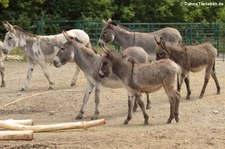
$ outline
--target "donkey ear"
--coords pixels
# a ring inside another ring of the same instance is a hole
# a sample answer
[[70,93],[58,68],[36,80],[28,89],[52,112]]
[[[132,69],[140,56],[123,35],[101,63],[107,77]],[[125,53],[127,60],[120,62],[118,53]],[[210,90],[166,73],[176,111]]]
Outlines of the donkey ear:
[[104,20],[102,20],[102,23],[105,25],[107,25],[107,22]]
[[160,43],[163,48],[166,49],[166,42],[162,39],[164,38],[160,37]]
[[157,44],[160,45],[160,40],[159,42],[155,36],[154,37],[154,38]]
[[110,17],[107,21],[108,23],[112,22],[112,19]]
[[11,24],[6,21],[5,22],[4,20],[3,25],[7,31],[13,31],[14,29],[14,28]]
[[63,31],[63,34],[67,41],[72,42],[73,41],[69,36],[66,31]]

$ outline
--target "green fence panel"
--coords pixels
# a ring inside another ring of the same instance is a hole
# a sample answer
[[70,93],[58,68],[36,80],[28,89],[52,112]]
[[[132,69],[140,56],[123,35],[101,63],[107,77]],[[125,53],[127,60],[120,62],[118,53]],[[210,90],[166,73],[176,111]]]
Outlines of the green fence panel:
[[[116,20],[117,23],[131,31],[144,32],[152,32],[160,29],[166,27],[171,27],[175,28],[180,31],[182,36],[184,45],[193,45],[205,42],[210,42],[217,48],[219,53],[225,54],[225,23],[121,23],[120,20]],[[91,40],[92,44],[96,45],[100,36],[103,25],[101,21],[95,20],[36,20],[32,28],[25,27],[26,22],[12,22],[10,23],[21,25],[22,28],[29,31],[36,31],[36,34],[41,35],[47,35],[60,33],[64,30],[74,29],[75,28],[84,30],[89,36]],[[3,41],[5,31],[3,27],[0,27],[0,36]],[[115,45],[115,49],[120,49],[119,45]]]

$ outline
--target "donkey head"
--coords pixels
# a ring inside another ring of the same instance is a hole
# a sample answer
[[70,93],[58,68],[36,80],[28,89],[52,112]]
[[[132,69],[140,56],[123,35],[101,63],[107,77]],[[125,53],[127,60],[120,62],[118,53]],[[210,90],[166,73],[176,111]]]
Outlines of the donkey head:
[[164,38],[160,37],[160,41],[157,40],[155,36],[154,38],[155,40],[158,46],[157,45],[156,52],[156,60],[167,58],[169,58],[170,52],[167,47],[166,42],[162,39]]
[[57,49],[54,50],[58,50],[58,52],[55,58],[54,59],[54,63],[55,67],[60,67],[65,64],[69,61],[73,59],[74,57],[74,53],[73,51],[74,47],[74,43],[73,45],[74,40],[64,31],[63,33],[67,41],[67,42],[64,43],[64,44],[53,47]]
[[6,55],[7,54],[13,49],[20,46],[24,46],[25,44],[25,39],[22,39],[22,38],[19,33],[15,27],[15,26],[12,25],[6,21],[7,22],[3,22],[3,25],[8,32],[6,33],[3,45],[3,51]]
[[[118,51],[113,51],[108,49],[104,47],[103,52],[104,50],[105,55],[102,56],[102,62],[100,66],[99,76],[102,78],[107,77],[108,77],[116,70],[120,69],[121,67],[118,65],[123,64],[127,65],[125,64],[130,63],[131,63],[132,59],[130,59],[130,57],[117,52]],[[122,71],[124,70],[119,70]]]
[[101,47],[106,44],[110,42],[113,42],[115,37],[115,32],[114,30],[117,25],[117,24],[110,19],[106,22],[104,21],[103,20],[103,24],[105,24],[105,26],[102,30],[102,32],[100,36],[99,43],[100,47]]

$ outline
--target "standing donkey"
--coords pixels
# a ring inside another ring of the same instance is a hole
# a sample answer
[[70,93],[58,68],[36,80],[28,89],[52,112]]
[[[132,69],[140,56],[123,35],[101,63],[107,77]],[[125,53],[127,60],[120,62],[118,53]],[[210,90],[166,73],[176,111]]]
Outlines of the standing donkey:
[[155,43],[154,36],[158,37],[162,37],[168,42],[171,44],[176,45],[181,45],[182,43],[182,38],[178,30],[174,28],[169,28],[169,27],[161,29],[157,31],[148,33],[136,32],[129,31],[120,26],[116,23],[109,19],[107,22],[103,21],[105,25],[100,36],[99,43],[101,47],[106,44],[114,41],[119,44],[119,45],[125,49],[131,46],[137,46],[141,47],[148,53],[151,60],[155,60],[155,51],[157,44]]
[[[54,60],[54,65],[57,67],[61,67],[61,66],[66,64],[69,60],[74,60],[75,62],[80,68],[84,73],[85,77],[87,81],[86,89],[84,95],[82,104],[79,112],[77,116],[76,115],[76,119],[82,119],[84,114],[84,109],[89,99],[90,95],[94,88],[95,96],[95,112],[93,116],[92,115],[92,119],[97,119],[99,114],[99,108],[98,110],[100,100],[99,96],[101,87],[102,86],[113,88],[119,88],[123,87],[123,84],[115,74],[111,74],[108,78],[103,78],[99,76],[99,71],[102,64],[102,56],[93,52],[92,50],[84,46],[73,40],[72,41],[66,31],[64,33],[65,36],[68,41],[62,45],[57,45],[59,46],[55,47],[60,49]],[[121,53],[120,54],[126,59],[130,58],[126,56],[133,56],[135,60],[139,62],[146,63],[148,60],[148,55],[144,50],[143,48],[137,47],[130,47],[126,49]]]
[[1,87],[5,87],[4,73],[4,69],[3,60],[3,53],[2,52],[3,44],[0,40],[0,72],[2,81],[1,82]]
[[[47,78],[49,85],[49,89],[53,89],[53,83],[50,78],[47,67],[47,63],[49,62],[53,62],[53,59],[56,55],[58,51],[51,48],[55,45],[61,44],[65,42],[66,42],[66,40],[63,35],[63,34],[52,35],[46,36],[39,36],[23,31],[20,27],[11,25],[7,22],[3,22],[4,27],[5,27],[8,32],[6,33],[3,48],[4,53],[7,54],[14,48],[18,48],[22,49],[25,54],[26,55],[29,66],[28,68],[27,77],[24,88],[20,89],[23,90],[28,90],[33,70],[35,65],[38,64],[40,65],[46,78]],[[89,37],[83,30],[73,29],[68,31],[68,34],[75,39],[79,41],[86,46],[90,48],[91,46]],[[75,73],[71,82],[71,86],[75,85],[76,84],[77,76],[80,70],[80,69],[77,65]]]
[[215,82],[217,89],[217,94],[220,94],[220,86],[216,75],[215,68],[215,62],[217,53],[217,49],[213,47],[213,45],[209,43],[199,44],[201,45],[189,46],[183,46],[185,47],[171,45],[166,43],[163,39],[164,38],[160,37],[160,41],[158,41],[155,36],[155,40],[158,45],[156,52],[156,55],[157,59],[169,58],[176,62],[178,64],[179,64],[182,69],[181,78],[181,82],[178,82],[178,91],[180,91],[183,80],[185,81],[187,90],[187,94],[186,99],[190,99],[191,92],[189,84],[189,76],[188,78],[189,71],[194,72],[198,72],[204,69],[205,69],[205,78],[203,87],[200,94],[199,98],[203,98],[204,93],[209,80],[210,76],[211,75]]
[[118,53],[113,51],[105,50],[106,55],[103,58],[99,73],[103,77],[108,77],[112,73],[116,74],[117,77],[122,81],[124,85],[127,90],[129,98],[128,99],[128,114],[127,118],[124,122],[124,124],[128,124],[128,123],[132,118],[132,111],[134,103],[135,97],[143,113],[144,119],[144,124],[148,124],[148,116],[145,110],[143,101],[141,99],[141,93],[151,93],[156,91],[163,87],[165,92],[169,98],[170,106],[170,116],[166,123],[171,123],[174,117],[177,123],[179,120],[179,109],[180,97],[179,93],[174,88],[174,84],[176,76],[180,73],[180,67],[174,62],[169,59],[167,59],[145,64],[138,63],[131,58],[130,60],[127,60]]

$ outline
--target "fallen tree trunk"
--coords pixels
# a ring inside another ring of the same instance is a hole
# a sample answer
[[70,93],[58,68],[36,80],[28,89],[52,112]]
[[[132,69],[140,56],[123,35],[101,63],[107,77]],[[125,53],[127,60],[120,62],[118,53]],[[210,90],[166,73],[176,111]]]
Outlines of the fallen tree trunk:
[[0,131],[0,140],[33,140],[33,131],[27,130],[25,131]]
[[25,119],[21,120],[7,119],[9,120],[4,120],[4,122],[15,124],[28,125],[33,125],[33,123],[32,119]]
[[19,124],[14,124],[5,122],[0,120],[0,127],[4,129],[11,130],[31,130],[35,132],[42,132],[55,131],[59,130],[74,129],[85,129],[96,126],[102,125],[106,123],[104,119],[98,119],[100,120],[96,120],[85,122],[77,122],[65,123],[55,124],[43,125],[27,126]]

